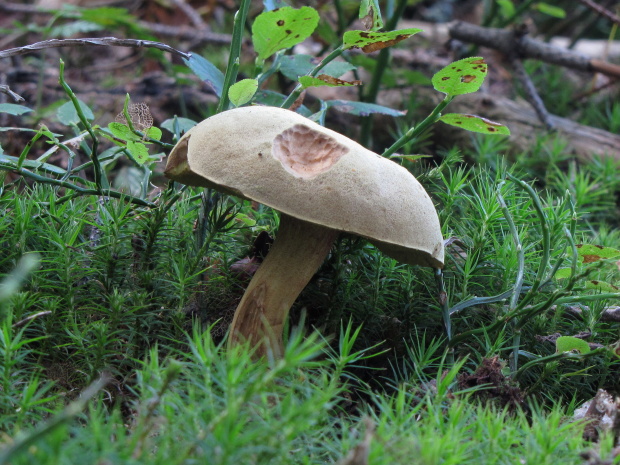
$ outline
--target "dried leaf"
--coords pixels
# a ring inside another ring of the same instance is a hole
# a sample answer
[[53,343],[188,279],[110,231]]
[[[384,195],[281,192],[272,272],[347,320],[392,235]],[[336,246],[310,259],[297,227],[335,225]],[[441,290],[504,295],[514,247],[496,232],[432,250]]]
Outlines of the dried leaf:
[[423,31],[420,29],[411,28],[407,29],[385,32],[376,32],[355,30],[344,32],[343,41],[345,49],[354,48],[359,48],[366,53],[371,53],[396,44],[408,38],[417,33]]

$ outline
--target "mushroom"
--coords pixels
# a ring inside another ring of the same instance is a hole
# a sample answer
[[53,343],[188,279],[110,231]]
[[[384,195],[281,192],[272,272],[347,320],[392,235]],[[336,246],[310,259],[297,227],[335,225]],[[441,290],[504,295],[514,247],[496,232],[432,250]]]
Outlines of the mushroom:
[[275,107],[251,106],[232,109],[208,118],[187,132],[170,153],[165,171],[167,177],[185,184],[206,187],[267,205],[280,212],[280,224],[276,239],[265,259],[251,280],[235,312],[229,336],[229,346],[247,340],[256,350],[256,356],[282,357],[283,352],[282,333],[289,309],[327,256],[334,241],[342,231],[364,237],[385,254],[403,263],[441,268],[444,256],[443,242],[437,213],[429,196],[412,174],[401,166],[368,150],[349,138],[323,127],[292,111]]

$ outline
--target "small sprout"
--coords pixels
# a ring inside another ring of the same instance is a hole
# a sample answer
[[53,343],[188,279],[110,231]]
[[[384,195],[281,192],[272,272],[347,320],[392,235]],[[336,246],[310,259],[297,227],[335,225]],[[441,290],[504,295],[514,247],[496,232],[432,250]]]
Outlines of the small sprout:
[[255,79],[243,79],[230,87],[228,93],[230,101],[237,107],[241,106],[251,101],[258,89],[258,81]]

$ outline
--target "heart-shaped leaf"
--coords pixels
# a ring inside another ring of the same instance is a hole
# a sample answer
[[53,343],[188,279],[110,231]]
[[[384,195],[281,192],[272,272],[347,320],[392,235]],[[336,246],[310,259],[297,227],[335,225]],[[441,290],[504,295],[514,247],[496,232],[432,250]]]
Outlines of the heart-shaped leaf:
[[[65,125],[76,124],[80,122],[80,119],[74,105],[70,100],[62,105],[57,109],[57,117],[60,122]],[[94,115],[91,109],[82,101],[78,99],[78,104],[81,110],[85,117],[89,120],[94,120]]]
[[140,165],[142,165],[148,161],[149,155],[147,147],[141,142],[131,141],[127,141],[127,150],[129,153],[131,159]]
[[475,92],[480,88],[487,74],[487,65],[483,57],[470,57],[452,63],[435,74],[432,79],[432,83],[436,91],[442,92],[450,96],[460,95]]
[[319,20],[319,16],[316,10],[306,6],[299,9],[295,9],[291,7],[285,7],[270,11],[266,11],[257,16],[252,26],[252,42],[260,60],[264,60],[280,50],[290,48],[308,38],[317,27]]
[[447,124],[470,131],[486,134],[510,135],[509,129],[505,126],[482,117],[474,115],[452,113],[440,116],[439,120]]
[[587,342],[581,339],[575,337],[569,336],[559,336],[556,341],[556,352],[558,353],[571,352],[575,351],[581,354],[585,354],[590,352],[590,348]]
[[303,88],[314,87],[327,86],[331,87],[348,86],[357,86],[362,85],[362,81],[357,80],[351,81],[342,80],[325,74],[320,75],[315,77],[307,76],[303,76],[299,78],[299,82],[302,84]]
[[249,102],[253,97],[255,95],[258,88],[258,81],[255,79],[243,79],[230,87],[228,93],[230,101],[237,107]]
[[354,30],[345,32],[343,37],[344,49],[355,48],[359,48],[366,53],[370,53],[396,44],[408,38],[417,33],[423,31],[420,29],[411,28],[407,29],[385,32],[378,32]]
[[129,127],[125,124],[117,122],[112,122],[108,124],[108,128],[114,137],[121,140],[126,141],[137,141],[142,140],[137,134],[133,133]]
[[175,124],[177,125],[177,129],[180,134],[186,132],[197,124],[194,120],[188,118],[180,117],[175,117],[170,119],[165,120],[161,125],[162,128],[167,130],[173,134],[175,134]]
[[147,128],[144,132],[146,137],[152,139],[160,141],[162,136],[162,131],[157,127],[152,126],[152,127]]

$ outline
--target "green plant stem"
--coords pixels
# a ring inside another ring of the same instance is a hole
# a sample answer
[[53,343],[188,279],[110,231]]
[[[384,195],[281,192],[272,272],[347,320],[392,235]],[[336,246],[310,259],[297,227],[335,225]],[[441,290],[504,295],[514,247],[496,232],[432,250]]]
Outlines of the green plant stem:
[[239,65],[239,58],[241,53],[242,39],[248,12],[251,2],[250,0],[242,0],[239,9],[235,15],[233,27],[232,39],[231,44],[228,62],[221,95],[217,110],[217,114],[228,109],[229,104],[228,91],[231,86],[235,83],[237,77]]
[[[307,74],[308,76],[315,77],[321,69],[325,67],[329,63],[339,56],[344,52],[344,43],[335,49],[318,64],[312,71]],[[303,86],[299,82],[294,89],[281,106],[283,108],[290,108],[300,95],[303,90]]]
[[67,83],[64,78],[64,61],[60,59],[60,66],[59,81],[65,92],[69,97],[72,102],[74,107],[81,122],[93,140],[90,157],[93,163],[94,181],[95,185],[99,191],[110,188],[103,172],[97,153],[98,139],[90,123],[84,114],[77,98]]
[[[501,181],[496,191],[496,195],[505,219],[508,224],[510,232],[513,238],[517,252],[517,258],[518,262],[517,269],[517,275],[515,279],[515,283],[512,294],[510,298],[509,311],[514,311],[517,307],[523,284],[525,264],[525,258],[522,244],[512,216],[500,191],[505,181]],[[510,361],[510,370],[513,375],[516,371],[518,366],[518,360],[521,337],[521,331],[516,320],[512,320],[513,332],[514,330],[512,354]]]
[[[452,330],[450,309],[448,305],[448,299],[442,272],[441,268],[435,268],[434,273],[435,279],[439,296],[439,301],[442,312],[442,316],[444,321],[444,326],[448,342],[452,339]],[[448,363],[452,366],[455,360],[454,353],[454,347],[452,346],[448,348],[447,359]]]
[[389,158],[392,155],[403,146],[409,142],[422,134],[441,117],[441,113],[446,106],[451,102],[454,97],[449,95],[447,95],[423,121],[410,129],[387,149],[383,152],[382,156]]
[[[391,47],[386,47],[381,50],[377,59],[372,77],[367,91],[363,96],[363,102],[375,103],[377,98],[380,86],[391,55]],[[362,118],[360,136],[360,144],[367,147],[370,143],[374,116],[370,115]],[[392,31],[397,27],[398,21],[402,15],[407,5],[408,0],[399,0],[397,7],[386,23],[385,28],[388,31]]]
[[79,196],[84,195],[103,195],[114,198],[124,199],[136,205],[150,207],[155,207],[156,204],[127,194],[111,190],[109,191],[104,191],[100,189],[85,188],[66,181],[44,177],[23,168],[11,167],[10,169],[20,175],[34,180],[38,182],[49,184],[69,189],[75,192],[65,196],[57,200],[55,204],[60,204]]

